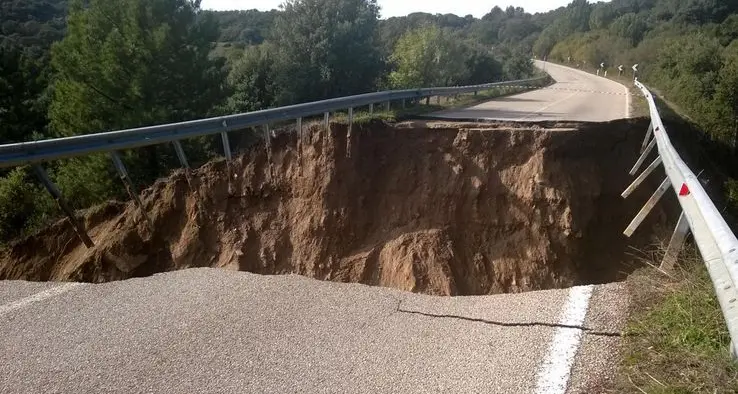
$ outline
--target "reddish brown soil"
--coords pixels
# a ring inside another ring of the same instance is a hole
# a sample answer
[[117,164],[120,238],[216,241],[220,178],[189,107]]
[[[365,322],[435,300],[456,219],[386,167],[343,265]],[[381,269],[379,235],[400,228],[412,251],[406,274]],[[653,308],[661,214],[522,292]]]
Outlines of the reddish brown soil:
[[630,180],[627,171],[635,160],[646,125],[643,121],[621,121],[604,124],[516,125],[455,124],[437,122],[375,123],[355,127],[348,145],[346,125],[334,124],[328,132],[318,125],[311,126],[308,138],[299,147],[293,135],[283,134],[272,141],[272,156],[269,162],[263,143],[232,162],[230,187],[225,161],[210,163],[188,174],[181,170],[142,193],[145,211],[153,223],[153,232],[133,203],[112,202],[82,213],[95,248],[87,250],[64,220],[12,246],[0,260],[0,279],[110,281],[193,267],[219,267],[265,274],[295,273],[323,280],[365,283],[436,295],[465,295],[523,291],[566,286],[578,283],[612,281],[634,266],[627,247],[643,247],[666,215],[657,209],[635,239],[628,240],[620,234],[654,187],[648,184],[626,202],[618,196]]

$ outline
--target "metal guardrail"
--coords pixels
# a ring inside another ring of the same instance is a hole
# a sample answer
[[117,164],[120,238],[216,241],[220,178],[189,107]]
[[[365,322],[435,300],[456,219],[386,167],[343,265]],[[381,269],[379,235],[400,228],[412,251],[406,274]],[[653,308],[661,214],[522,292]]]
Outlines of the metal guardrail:
[[5,168],[31,164],[40,181],[57,202],[60,208],[66,215],[79,237],[88,248],[94,247],[94,242],[88,235],[82,222],[77,219],[72,209],[65,201],[59,189],[50,179],[42,166],[43,162],[98,153],[109,153],[115,168],[129,194],[142,213],[148,223],[152,225],[118,152],[125,149],[131,149],[171,142],[182,167],[189,168],[185,152],[179,141],[190,138],[220,134],[226,159],[230,162],[232,157],[228,133],[257,126],[264,126],[268,152],[270,148],[269,124],[296,119],[298,136],[303,136],[302,124],[303,118],[322,114],[327,128],[331,112],[348,109],[349,137],[355,108],[367,106],[372,113],[375,103],[383,103],[389,111],[392,101],[401,101],[404,109],[407,100],[417,100],[482,91],[502,87],[530,87],[545,82],[548,76],[538,78],[456,87],[445,87],[387,91],[351,96],[239,114],[185,122],[53,139],[0,145],[0,168]]
[[544,81],[546,77],[459,87],[448,87],[387,91],[345,97],[233,115],[185,122],[69,137],[4,145],[0,145],[0,168],[4,168],[96,153],[136,148],[181,140],[190,138],[234,131],[276,122],[323,114],[353,108],[372,105],[376,103],[427,98],[435,96],[444,96],[475,92],[500,87],[524,85],[529,86],[535,83]]
[[695,175],[684,162],[674,148],[667,134],[653,97],[647,87],[636,80],[636,85],[641,91],[648,102],[650,109],[651,123],[642,147],[642,153],[631,173],[634,176],[656,146],[658,151],[657,157],[623,194],[624,199],[629,196],[659,165],[663,164],[667,176],[659,188],[636,217],[625,232],[627,236],[632,235],[664,193],[671,187],[677,195],[682,213],[667,249],[661,269],[671,269],[687,235],[691,231],[709,272],[732,340],[731,351],[734,357],[738,357],[738,278],[738,240],[727,224]]

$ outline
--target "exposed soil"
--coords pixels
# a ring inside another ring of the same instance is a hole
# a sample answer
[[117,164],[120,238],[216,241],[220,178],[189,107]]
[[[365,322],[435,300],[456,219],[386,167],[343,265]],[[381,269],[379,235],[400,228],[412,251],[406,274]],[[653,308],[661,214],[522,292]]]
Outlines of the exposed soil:
[[625,120],[601,124],[460,124],[437,122],[373,123],[355,127],[347,144],[347,126],[333,123],[329,132],[314,124],[301,145],[293,134],[282,134],[271,141],[271,161],[263,143],[232,162],[230,184],[226,162],[212,162],[193,172],[180,171],[148,188],[141,196],[153,230],[133,203],[111,202],[83,213],[85,225],[96,246],[88,251],[64,220],[10,247],[0,261],[0,279],[110,281],[193,267],[217,267],[266,274],[295,273],[323,280],[364,283],[436,295],[471,295],[525,291],[618,280],[638,266],[627,251],[647,245],[667,218],[661,204],[631,240],[621,233],[659,183],[662,174],[656,175],[627,201],[619,196],[632,179],[627,173],[637,157],[648,122],[643,120]]

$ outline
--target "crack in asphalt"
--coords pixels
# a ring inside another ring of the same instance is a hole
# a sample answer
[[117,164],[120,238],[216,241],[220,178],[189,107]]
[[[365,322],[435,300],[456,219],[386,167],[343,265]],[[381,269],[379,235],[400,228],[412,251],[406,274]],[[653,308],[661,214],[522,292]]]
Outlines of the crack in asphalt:
[[615,332],[598,331],[582,326],[558,324],[553,323],[537,322],[516,323],[512,322],[501,322],[455,315],[441,314],[434,314],[425,312],[401,309],[401,304],[402,300],[400,300],[394,313],[403,313],[423,316],[433,318],[454,319],[503,327],[538,327],[561,328],[568,328],[580,330],[587,335],[606,337],[622,337],[623,333]]

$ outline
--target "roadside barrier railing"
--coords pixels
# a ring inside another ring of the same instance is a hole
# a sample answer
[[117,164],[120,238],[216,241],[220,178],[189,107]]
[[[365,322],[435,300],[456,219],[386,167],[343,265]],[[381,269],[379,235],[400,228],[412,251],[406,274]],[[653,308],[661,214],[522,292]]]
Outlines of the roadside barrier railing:
[[650,154],[657,148],[657,156],[651,163],[621,195],[626,199],[655,169],[663,165],[667,177],[624,232],[630,237],[665,193],[670,189],[676,193],[682,212],[663,259],[660,269],[671,270],[688,234],[691,232],[711,277],[724,318],[732,341],[731,352],[734,358],[738,355],[738,270],[738,240],[708,195],[697,177],[688,167],[672,145],[661,118],[653,96],[647,87],[637,80],[636,85],[648,102],[650,112],[651,122],[641,149],[641,155],[629,175],[635,176]]
[[65,201],[60,190],[50,179],[41,163],[67,158],[83,156],[95,153],[108,153],[116,170],[131,198],[148,220],[141,202],[120,155],[119,151],[167,143],[171,143],[182,167],[189,168],[186,154],[180,141],[191,138],[220,134],[224,154],[228,162],[232,161],[229,133],[242,131],[260,126],[264,126],[264,137],[268,144],[270,136],[269,125],[274,123],[295,120],[298,135],[303,136],[303,118],[323,115],[323,123],[328,127],[331,113],[347,110],[350,135],[356,108],[367,107],[370,113],[374,111],[375,104],[380,103],[389,111],[392,102],[400,102],[404,109],[408,100],[417,101],[426,99],[428,104],[431,97],[451,96],[507,87],[531,88],[543,86],[550,77],[544,77],[467,86],[429,88],[387,91],[350,96],[238,114],[191,121],[69,137],[0,145],[0,169],[30,164],[38,178],[65,214],[80,238],[89,249],[94,246],[83,225],[76,217],[73,210]]

